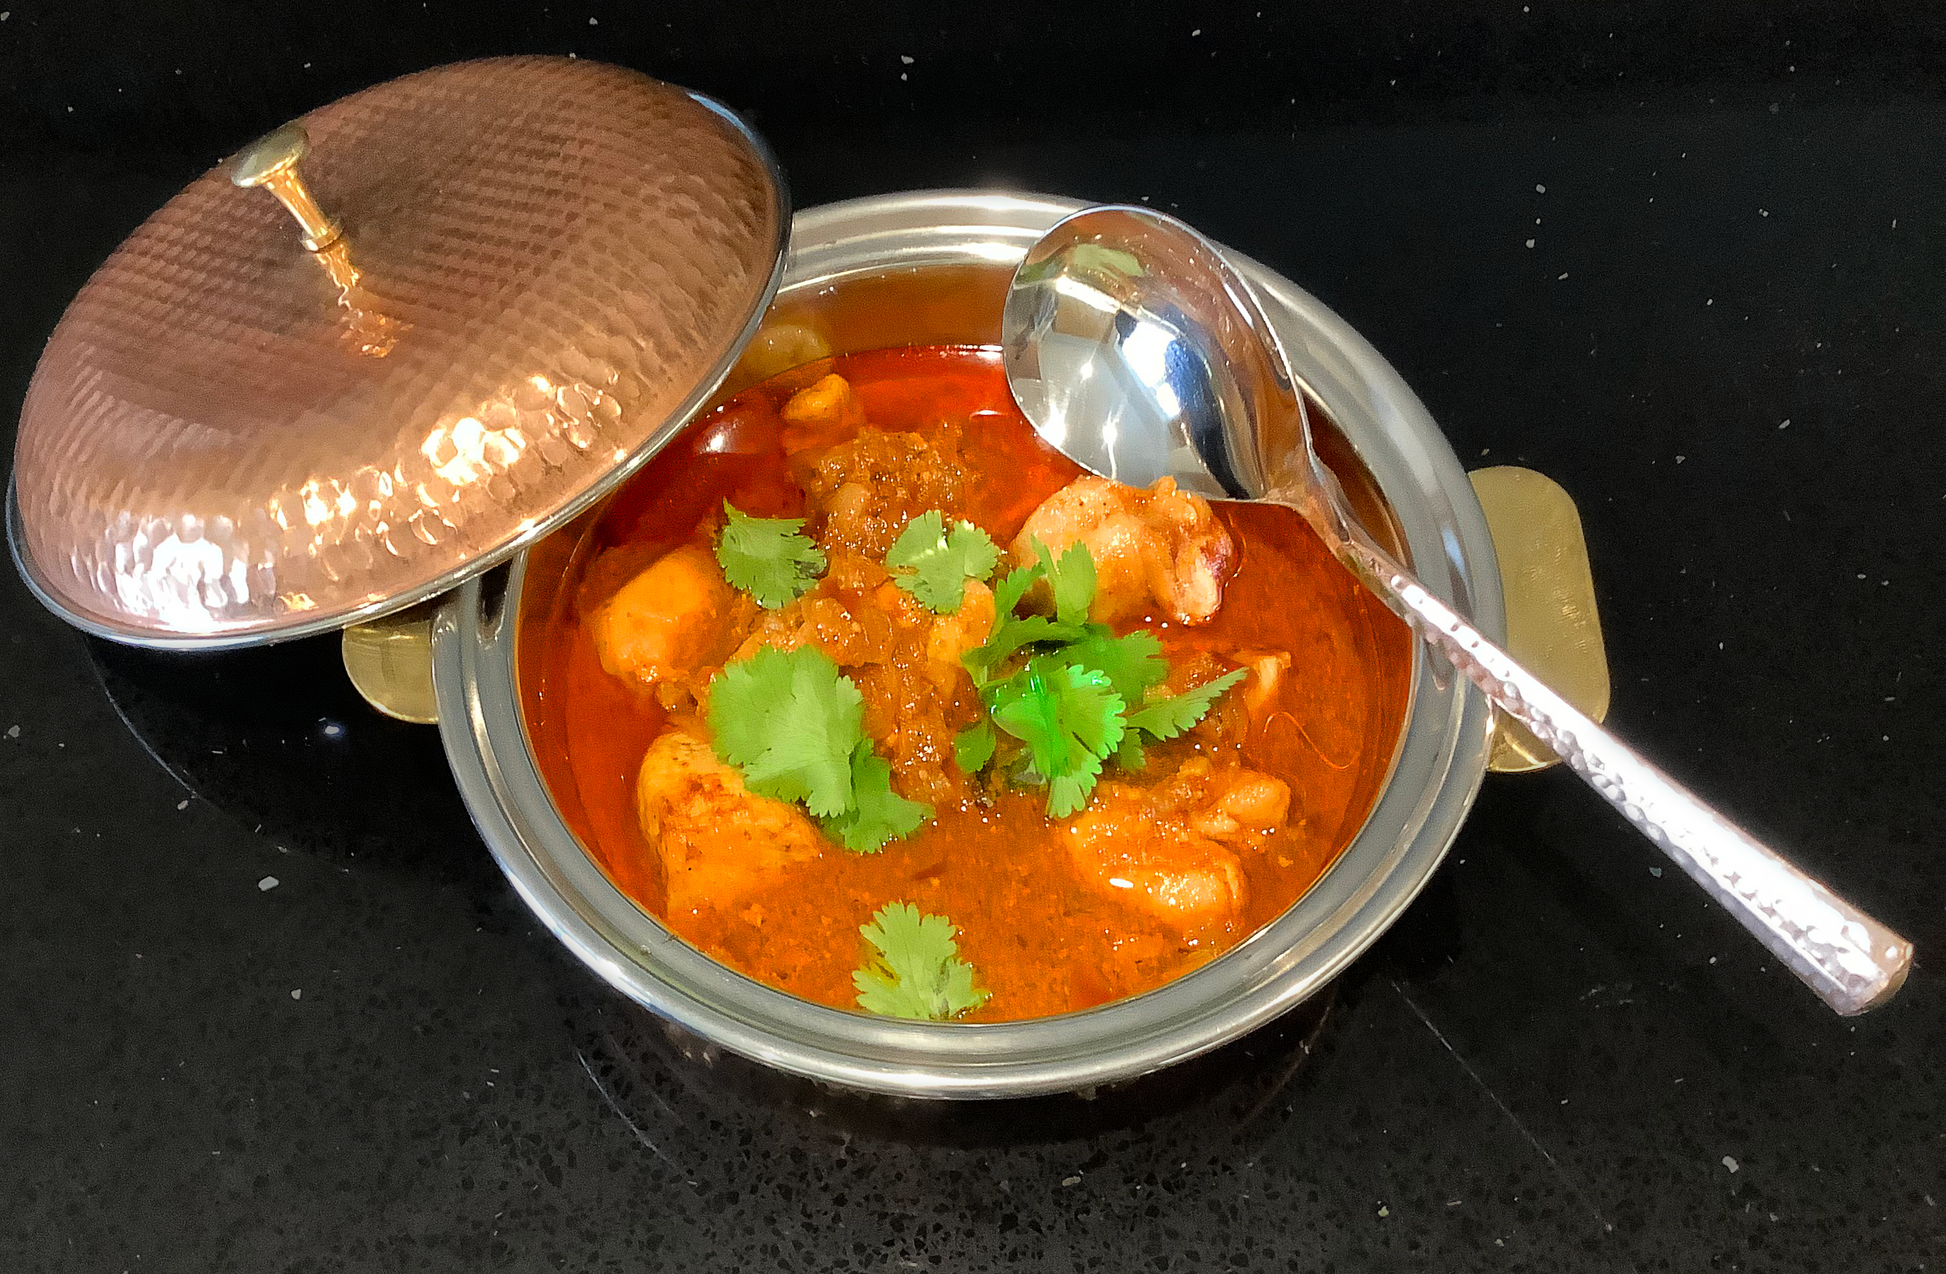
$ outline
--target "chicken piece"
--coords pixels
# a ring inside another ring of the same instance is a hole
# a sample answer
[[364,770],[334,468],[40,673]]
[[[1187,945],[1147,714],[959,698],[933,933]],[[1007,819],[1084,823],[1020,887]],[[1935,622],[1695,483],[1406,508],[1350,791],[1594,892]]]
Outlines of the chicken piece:
[[1085,885],[1160,920],[1188,938],[1222,932],[1242,912],[1248,894],[1236,850],[1258,850],[1284,825],[1289,813],[1290,789],[1276,777],[1243,768],[1216,769],[1206,756],[1188,758],[1168,779],[1148,789],[1121,783],[1101,783],[1088,809],[1063,828],[1071,861]]
[[636,786],[636,809],[642,832],[663,863],[669,911],[683,913],[708,908],[727,910],[754,891],[773,882],[790,866],[819,856],[823,844],[819,831],[797,807],[748,791],[738,770],[721,762],[707,743],[681,726],[661,733],[644,756]]
[[1158,820],[1142,789],[1122,784],[1101,784],[1092,807],[1062,828],[1072,865],[1085,886],[1159,920],[1190,940],[1223,933],[1241,912],[1247,897],[1239,858],[1214,840],[1193,831],[1179,819]]
[[1288,817],[1291,795],[1288,785],[1273,776],[1249,770],[1236,771],[1214,801],[1191,817],[1190,824],[1196,831],[1217,841],[1250,844],[1254,849],[1283,826]]
[[1187,758],[1170,777],[1149,790],[1144,801],[1158,822],[1181,823],[1200,836],[1253,850],[1259,849],[1287,822],[1291,798],[1288,784],[1271,775],[1240,767],[1217,768],[1206,755]]
[[960,681],[968,676],[961,661],[965,653],[983,644],[991,632],[995,617],[995,600],[991,589],[981,581],[969,579],[965,582],[960,607],[952,614],[936,616],[931,621],[927,637],[927,673],[943,693],[951,693]]
[[801,427],[854,428],[864,422],[864,415],[848,381],[836,373],[831,373],[793,395],[780,410],[780,415],[788,424]]
[[686,681],[700,670],[723,663],[741,626],[748,622],[751,603],[729,585],[711,552],[699,545],[686,545],[663,555],[597,608],[591,625],[601,665],[612,675],[636,678],[646,683]]
[[1209,621],[1221,604],[1225,580],[1235,558],[1233,541],[1203,497],[1179,490],[1172,479],[1163,478],[1147,491],[1084,475],[1053,494],[1032,512],[1010,548],[1014,560],[1024,566],[1036,561],[1036,539],[1057,555],[1075,542],[1087,545],[1097,568],[1097,590],[1090,618],[1105,623],[1140,614],[1153,603],[1185,625]]

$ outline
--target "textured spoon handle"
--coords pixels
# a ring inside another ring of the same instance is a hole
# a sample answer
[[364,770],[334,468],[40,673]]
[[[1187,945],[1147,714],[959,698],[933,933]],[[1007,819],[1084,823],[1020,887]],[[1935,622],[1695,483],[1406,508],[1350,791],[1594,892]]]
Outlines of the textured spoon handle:
[[1911,943],[1842,899],[1718,813],[1550,689],[1423,586],[1405,569],[1353,529],[1340,546],[1340,556],[1391,608],[1504,710],[1517,719],[1695,880],[1840,1015],[1857,1015],[1884,1001],[1902,984],[1911,959]]

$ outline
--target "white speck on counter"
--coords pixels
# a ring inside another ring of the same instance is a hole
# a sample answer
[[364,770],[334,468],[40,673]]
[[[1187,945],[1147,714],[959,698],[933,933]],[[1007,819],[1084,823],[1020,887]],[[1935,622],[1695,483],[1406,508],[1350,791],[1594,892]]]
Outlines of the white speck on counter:
[[900,62],[904,65],[912,65],[915,61],[914,57],[907,55],[900,55]]
[[1659,866],[1653,866],[1648,869],[1652,877],[1659,878],[1663,875],[1663,868]]
[[1675,463],[1682,464],[1686,459],[1686,455],[1682,454],[1677,454],[1675,457]]
[[6,733],[6,737],[10,739],[15,739],[21,736],[21,728],[17,723],[10,726]]
[[1785,418],[1777,427],[1778,430],[1786,429],[1790,426],[1791,422],[1789,418]]
[[1737,1173],[1740,1169],[1740,1164],[1737,1159],[1726,1154],[1721,1161],[1724,1167],[1732,1174]]
[[1063,1178],[1061,1182],[1062,1186],[1069,1187],[1079,1184],[1082,1179],[1080,1175],[1076,1174]]
[[187,799],[178,802],[175,808],[179,811],[186,810],[189,803]]
[[1567,280],[1569,276],[1568,272],[1563,272],[1557,276],[1557,281],[1563,281]]
[[293,989],[290,993],[291,998],[294,1000],[300,1000],[302,993],[301,988],[297,989]]
[[598,25],[598,17],[590,16],[588,20],[588,26],[594,26]]
[[1759,208],[1760,217],[1767,218],[1771,215],[1770,214],[1767,209]]
[[1537,241],[1533,238],[1529,238],[1525,240],[1525,247],[1531,249],[1535,247]]
[[310,62],[306,62],[302,64],[302,68],[307,70],[311,68],[313,64]]
[[902,71],[899,77],[901,81],[909,81],[909,74]]
[[7,21],[11,16],[10,11],[0,11],[0,22]]
[[1191,38],[1198,37],[1202,34],[1202,28],[1197,28],[1190,31]]
[[259,880],[258,885],[259,890],[266,892],[277,887],[280,883],[278,879],[274,876],[267,875]]
[[1383,1218],[1389,1217],[1390,1213],[1389,1206],[1381,1204],[1377,1211],[1378,1217]]
[[1706,307],[1713,306],[1713,298],[1708,298],[1705,303]]

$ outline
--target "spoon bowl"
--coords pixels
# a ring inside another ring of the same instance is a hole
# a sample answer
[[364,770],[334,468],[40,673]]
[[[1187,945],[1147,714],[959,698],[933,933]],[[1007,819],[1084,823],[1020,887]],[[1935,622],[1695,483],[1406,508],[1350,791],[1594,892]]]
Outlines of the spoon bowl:
[[1044,439],[1090,472],[1141,487],[1168,477],[1185,489],[1218,499],[1250,499],[1289,506],[1301,514],[1338,560],[1435,650],[1534,735],[1707,891],[1835,1011],[1851,1016],[1889,999],[1903,982],[1911,960],[1911,943],[1842,899],[1721,815],[1556,693],[1422,583],[1361,524],[1313,447],[1303,395],[1281,344],[1252,292],[1218,247],[1176,218],[1142,207],[1105,206],[1080,211],[1055,225],[1028,252],[1015,273],[1002,313],[1003,364],[1018,405]]

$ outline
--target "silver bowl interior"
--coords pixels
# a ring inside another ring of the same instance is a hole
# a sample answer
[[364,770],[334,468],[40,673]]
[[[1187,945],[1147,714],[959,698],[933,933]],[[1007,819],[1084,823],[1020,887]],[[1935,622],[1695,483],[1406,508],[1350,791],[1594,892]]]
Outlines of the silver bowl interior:
[[[1382,793],[1353,842],[1317,884],[1283,915],[1216,960],[1152,992],[1080,1013],[996,1024],[927,1024],[885,1019],[816,1005],[746,978],[687,945],[614,887],[557,813],[534,759],[516,688],[515,621],[529,559],[524,553],[499,574],[465,584],[439,611],[434,622],[435,677],[443,742],[465,800],[489,848],[527,904],[584,963],[628,997],[692,1033],[766,1065],[845,1087],[912,1097],[989,1098],[1084,1090],[1145,1074],[1217,1047],[1284,1013],[1339,974],[1391,924],[1430,878],[1468,811],[1486,767],[1493,719],[1484,697],[1416,644],[1405,728]],[[1500,583],[1488,529],[1462,468],[1425,408],[1388,364],[1356,332],[1309,294],[1251,259],[1237,255],[1308,389],[1341,430],[1390,503],[1404,550],[1425,583],[1499,640],[1505,634]],[[1044,230],[1081,203],[1045,196],[949,191],[887,195],[805,210],[794,219],[791,254],[778,304],[889,271],[986,264],[1011,268]]]

